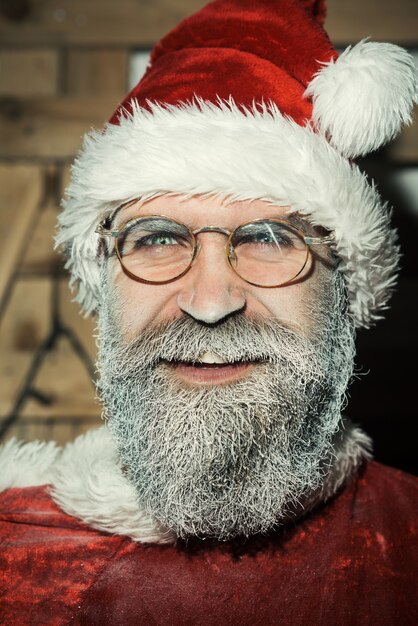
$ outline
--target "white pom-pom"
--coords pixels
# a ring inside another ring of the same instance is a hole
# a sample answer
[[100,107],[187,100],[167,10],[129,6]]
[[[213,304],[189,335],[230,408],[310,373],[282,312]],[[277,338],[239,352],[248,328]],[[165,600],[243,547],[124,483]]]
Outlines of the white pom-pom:
[[402,125],[410,123],[413,104],[418,101],[417,72],[412,56],[401,47],[389,43],[368,42],[363,40],[353,47],[347,48],[336,61],[325,64],[309,84],[305,95],[313,98],[313,120],[318,129],[329,138],[330,143],[346,157],[355,157],[364,155],[378,148],[392,139],[400,132]]

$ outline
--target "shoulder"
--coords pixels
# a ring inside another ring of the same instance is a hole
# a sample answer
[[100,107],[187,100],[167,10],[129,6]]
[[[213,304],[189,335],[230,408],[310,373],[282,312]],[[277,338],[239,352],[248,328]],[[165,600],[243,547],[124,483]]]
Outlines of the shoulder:
[[358,483],[360,488],[371,495],[375,494],[376,497],[389,497],[396,502],[398,498],[403,498],[406,496],[417,504],[418,492],[418,477],[403,471],[380,463],[375,461],[369,461],[366,466],[364,472],[360,475]]
[[128,547],[128,540],[124,537],[110,536],[88,526],[74,517],[65,513],[53,500],[46,486],[11,487],[0,494],[0,515],[1,573],[0,580],[1,612],[6,624],[56,624],[69,623],[76,613],[85,595],[91,587],[102,569],[119,553]]
[[405,537],[405,533],[409,533],[411,541],[418,532],[418,478],[410,474],[374,461],[370,461],[365,466],[352,486],[351,495],[351,503],[353,520],[373,526],[392,535],[402,542]]
[[123,473],[118,453],[107,429],[103,427],[88,432],[62,448],[51,442],[46,443],[38,442],[23,443],[12,439],[0,448],[0,510],[12,512],[11,503],[17,506],[19,501],[28,500],[27,504],[34,496],[33,488],[44,487],[42,491],[62,513],[77,519],[91,528],[113,534],[127,536],[136,541],[147,543],[173,543],[174,539],[171,533],[164,529],[139,506],[134,489]]
[[[74,530],[82,528],[85,533],[87,529],[83,521],[61,507],[53,496],[55,487],[62,472],[68,476],[67,480],[75,479],[75,471],[76,458],[73,466],[67,462],[65,467],[65,459],[68,453],[66,447],[60,447],[54,442],[42,442],[36,441],[25,443],[13,438],[0,447],[0,522],[3,540],[7,537],[13,538],[12,543],[18,541],[26,541],[29,534],[32,542],[36,542],[36,537],[41,538],[47,528],[49,537],[53,536],[55,528],[62,534],[63,529],[67,529],[66,536],[70,536]],[[78,455],[78,463],[81,463],[81,455]]]
[[71,542],[76,536],[79,544],[81,536],[85,542],[89,542],[93,536],[100,536],[98,532],[87,526],[81,521],[62,510],[54,501],[50,494],[47,486],[37,486],[33,487],[10,488],[0,493],[0,526],[2,550],[11,550],[13,555],[16,555],[20,548],[27,550],[36,546],[37,551],[42,546],[51,548],[56,542],[62,545],[66,542]]

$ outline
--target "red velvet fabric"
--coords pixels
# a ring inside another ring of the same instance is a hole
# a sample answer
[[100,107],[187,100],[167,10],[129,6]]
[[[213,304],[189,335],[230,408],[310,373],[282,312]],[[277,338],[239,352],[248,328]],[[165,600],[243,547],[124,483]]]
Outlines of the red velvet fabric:
[[416,602],[417,556],[418,479],[373,462],[335,498],[293,526],[264,537],[222,543],[198,541],[166,547],[141,545],[121,536],[111,536],[97,532],[59,511],[48,495],[46,488],[12,489],[2,494],[0,501],[0,521],[1,553],[0,623],[15,626],[84,625],[95,626],[182,625],[219,626],[223,624],[301,626],[416,626],[418,619]]
[[147,101],[173,104],[193,100],[195,96],[214,102],[218,98],[227,99],[232,96],[236,104],[251,107],[254,102],[275,102],[281,111],[302,125],[312,115],[312,104],[307,100],[303,100],[303,94],[307,85],[321,66],[320,62],[326,62],[337,56],[327,35],[321,26],[325,13],[325,2],[310,0],[216,0],[182,22],[158,43],[151,54],[151,65],[142,79],[123,101],[111,118],[111,123],[118,123],[122,108],[129,111],[131,98],[135,98],[140,106],[147,108]]

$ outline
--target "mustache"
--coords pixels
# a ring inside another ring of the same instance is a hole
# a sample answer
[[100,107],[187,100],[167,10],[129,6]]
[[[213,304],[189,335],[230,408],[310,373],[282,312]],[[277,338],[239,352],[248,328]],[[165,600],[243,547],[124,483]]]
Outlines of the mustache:
[[163,362],[197,362],[203,352],[215,352],[227,363],[250,361],[273,363],[280,363],[287,360],[285,355],[299,353],[306,358],[315,353],[315,346],[309,339],[286,324],[275,319],[258,317],[249,318],[242,313],[224,321],[217,325],[208,325],[185,316],[151,325],[127,344],[121,338],[104,336],[101,341],[102,354],[106,354],[106,370],[109,375],[120,377],[137,373],[139,368],[154,367]]

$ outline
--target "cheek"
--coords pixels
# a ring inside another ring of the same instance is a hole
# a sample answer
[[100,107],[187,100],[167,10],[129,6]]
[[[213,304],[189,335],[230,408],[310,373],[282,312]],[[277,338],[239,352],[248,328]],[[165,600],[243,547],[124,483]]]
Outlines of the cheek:
[[308,291],[304,285],[295,285],[270,290],[258,295],[258,300],[262,303],[265,308],[274,318],[286,323],[296,329],[304,331],[309,329],[309,295]]
[[256,297],[258,302],[275,318],[287,324],[293,329],[308,335],[317,322],[319,305],[318,290],[323,278],[321,275],[322,269],[318,264],[310,264],[305,273],[297,283],[273,289],[258,290]]
[[111,268],[109,284],[113,290],[112,307],[116,313],[119,325],[126,339],[134,338],[140,332],[150,325],[170,316],[174,317],[174,308],[170,303],[175,302],[174,289],[171,285],[152,286],[137,282],[127,277],[120,268]]

